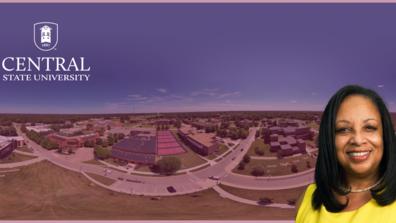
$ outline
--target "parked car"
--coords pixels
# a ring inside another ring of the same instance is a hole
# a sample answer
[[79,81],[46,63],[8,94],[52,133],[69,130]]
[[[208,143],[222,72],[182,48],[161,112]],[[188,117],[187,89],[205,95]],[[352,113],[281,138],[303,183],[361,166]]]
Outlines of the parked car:
[[171,193],[175,193],[176,191],[176,189],[172,186],[168,186],[167,189],[168,192]]
[[263,197],[261,198],[256,202],[260,205],[268,205],[273,203],[272,199],[265,197]]
[[218,176],[210,176],[207,178],[214,180],[218,180],[221,178]]

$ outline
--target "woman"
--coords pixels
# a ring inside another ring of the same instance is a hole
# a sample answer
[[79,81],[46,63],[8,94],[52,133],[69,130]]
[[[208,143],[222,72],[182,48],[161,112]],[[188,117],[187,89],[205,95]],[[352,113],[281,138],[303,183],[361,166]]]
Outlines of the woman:
[[319,151],[315,171],[315,183],[308,186],[298,209],[296,223],[339,222],[346,223],[361,222],[396,222],[396,173],[396,145],[395,134],[390,115],[384,102],[376,92],[356,85],[350,85],[342,88],[330,99],[322,116],[319,133],[318,142]]

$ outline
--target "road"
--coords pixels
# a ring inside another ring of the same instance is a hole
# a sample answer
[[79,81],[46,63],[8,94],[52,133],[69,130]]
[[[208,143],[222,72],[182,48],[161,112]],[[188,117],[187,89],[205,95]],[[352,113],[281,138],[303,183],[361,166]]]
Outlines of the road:
[[[239,188],[269,190],[275,190],[299,187],[311,183],[313,179],[313,172],[309,171],[305,173],[301,173],[284,177],[274,177],[258,178],[251,176],[246,176],[233,173],[231,171],[242,159],[255,139],[257,128],[250,129],[248,137],[232,150],[232,152],[213,165],[201,170],[194,172],[187,172],[187,174],[168,176],[147,176],[133,175],[113,170],[105,176],[116,181],[109,189],[125,193],[158,196],[167,196],[171,195],[192,193],[213,187],[219,183],[221,183]],[[90,164],[73,162],[63,159],[56,155],[54,151],[49,151],[44,149],[39,145],[27,138],[27,136],[20,131],[20,125],[15,125],[19,136],[23,136],[28,144],[40,158],[48,160],[54,164],[73,171],[80,172],[91,173],[104,176],[107,167]],[[176,193],[170,193],[166,188],[172,186],[176,189]],[[212,180],[208,178],[211,176],[216,176],[220,178],[219,180]]]

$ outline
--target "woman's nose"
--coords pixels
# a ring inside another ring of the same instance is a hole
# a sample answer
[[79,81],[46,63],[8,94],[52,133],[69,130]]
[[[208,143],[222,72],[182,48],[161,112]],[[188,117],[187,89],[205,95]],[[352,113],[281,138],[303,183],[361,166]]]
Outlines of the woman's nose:
[[366,138],[365,135],[360,132],[354,132],[356,133],[352,134],[350,141],[351,144],[360,145],[365,143],[366,142]]

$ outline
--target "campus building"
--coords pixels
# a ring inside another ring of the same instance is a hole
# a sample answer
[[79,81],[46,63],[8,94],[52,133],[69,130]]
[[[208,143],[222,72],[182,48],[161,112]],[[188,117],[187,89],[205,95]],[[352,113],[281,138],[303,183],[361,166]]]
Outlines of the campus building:
[[304,125],[296,120],[279,120],[275,126],[273,121],[271,122],[266,122],[265,126],[262,130],[263,138],[265,143],[270,145],[270,151],[276,153],[277,153],[278,157],[283,157],[301,153],[302,154],[306,153],[306,144],[305,140],[313,140],[315,134],[310,127]]
[[125,139],[113,145],[111,153],[112,158],[121,161],[131,162],[145,164],[154,164],[156,160],[157,151],[156,142],[156,136],[144,136],[136,135]]
[[186,145],[190,146],[191,149],[198,153],[202,155],[208,155],[212,154],[218,150],[219,146],[217,142],[216,142],[214,138],[214,134],[210,134],[195,132],[188,128],[181,128],[178,130],[178,134],[183,141]]
[[3,159],[7,157],[12,154],[13,151],[17,148],[17,144],[16,140],[0,140],[0,159]]
[[16,145],[18,148],[23,146],[26,145],[25,142],[24,138],[20,136],[1,136],[0,134],[0,142],[11,141],[15,141]]
[[26,129],[29,131],[33,131],[37,133],[43,134],[47,134],[53,131],[49,126],[50,125],[35,125],[33,126],[26,126]]
[[292,136],[296,138],[296,139],[309,140],[313,140],[314,136],[314,132],[308,127],[304,126],[300,127],[289,126],[285,127],[274,126],[272,127],[266,127],[262,130],[264,142],[269,144],[270,142],[277,141],[278,136],[285,136],[283,137]]
[[46,137],[51,141],[58,144],[60,149],[64,150],[68,150],[70,149],[74,150],[78,148],[84,147],[84,144],[89,141],[96,142],[96,139],[100,136],[96,133],[92,133],[83,135],[73,136],[66,136],[55,133],[51,134]]
[[185,153],[185,151],[182,147],[177,141],[174,135],[169,131],[158,131],[157,134],[157,149],[158,155],[174,155],[178,154]]
[[148,129],[142,129],[140,130],[136,129],[131,132],[130,137],[123,140],[113,145],[111,155],[115,160],[143,164],[154,164],[158,160],[160,156],[173,155],[184,153],[186,152],[181,145],[177,141],[174,135],[169,130],[159,131],[152,130]]

